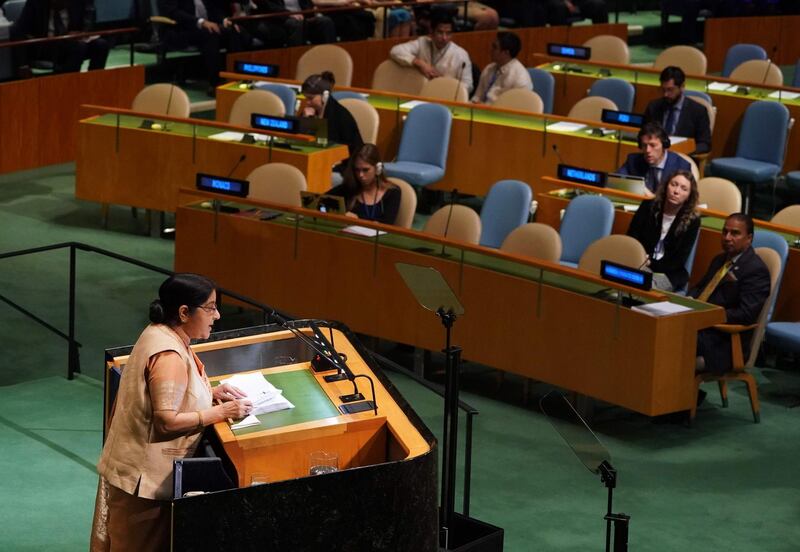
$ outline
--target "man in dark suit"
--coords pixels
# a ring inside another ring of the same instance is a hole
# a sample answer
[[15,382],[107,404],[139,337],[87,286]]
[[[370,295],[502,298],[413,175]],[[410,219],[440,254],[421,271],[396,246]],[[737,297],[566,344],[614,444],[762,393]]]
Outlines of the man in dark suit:
[[645,123],[638,134],[638,140],[641,152],[629,154],[624,164],[617,172],[621,174],[644,177],[646,187],[654,194],[663,179],[668,178],[678,170],[691,171],[691,167],[687,161],[678,155],[669,151],[670,144],[668,135],[658,123]]
[[[314,44],[332,43],[336,41],[336,30],[334,22],[329,16],[321,14],[312,15],[296,13],[285,17],[276,17],[264,19],[257,22],[254,33],[267,47],[300,46],[307,40]],[[256,7],[253,14],[263,14],[306,11],[314,9],[314,3],[310,0],[254,0]]]
[[219,48],[224,47],[230,52],[241,51],[249,41],[249,36],[226,16],[223,0],[157,0],[160,14],[176,21],[174,28],[168,29],[164,39],[170,48],[179,50],[191,46],[199,47],[204,61],[207,79],[210,86],[208,95],[213,95],[215,86],[219,80],[218,73],[223,67]]
[[[721,236],[722,252],[712,260],[706,274],[690,293],[692,297],[723,307],[725,311],[727,324],[749,325],[756,323],[762,308],[770,293],[770,276],[768,268],[752,247],[753,231],[753,219],[744,213],[734,213],[726,219]],[[731,340],[729,335],[712,328],[698,332],[697,356],[704,359],[704,370],[717,374],[722,374],[732,369]],[[744,358],[749,354],[749,345],[752,332],[742,334],[742,345]]]
[[668,135],[693,138],[696,144],[695,153],[700,154],[710,151],[711,147],[711,134],[709,116],[706,108],[685,95],[685,74],[679,67],[669,66],[660,73],[660,82],[662,97],[652,101],[647,106],[644,114],[646,122],[655,122],[661,125]]
[[[83,32],[88,29],[86,19],[86,4],[84,0],[27,0],[18,20],[11,27],[10,34],[11,40],[23,40],[29,38],[55,36]],[[61,41],[57,45],[36,47],[32,56],[39,59],[46,58],[52,59],[55,73],[80,71],[83,60],[89,59],[89,70],[104,69],[109,51],[109,42],[99,37]],[[22,52],[17,55],[17,62],[20,72],[29,74],[28,52]]]

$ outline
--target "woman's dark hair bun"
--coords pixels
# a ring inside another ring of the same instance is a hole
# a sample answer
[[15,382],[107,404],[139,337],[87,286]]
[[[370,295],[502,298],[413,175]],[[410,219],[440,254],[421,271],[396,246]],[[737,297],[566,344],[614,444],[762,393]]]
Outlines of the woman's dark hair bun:
[[330,71],[323,71],[320,75],[323,79],[329,82],[331,86],[335,85],[335,78],[334,74]]
[[159,324],[165,322],[165,311],[162,303],[160,299],[156,299],[151,302],[149,309],[149,318],[152,323]]

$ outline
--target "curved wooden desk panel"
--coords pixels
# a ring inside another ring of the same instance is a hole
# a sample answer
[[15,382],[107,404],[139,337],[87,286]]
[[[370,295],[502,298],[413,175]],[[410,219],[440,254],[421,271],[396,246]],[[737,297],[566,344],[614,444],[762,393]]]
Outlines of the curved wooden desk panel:
[[0,174],[75,160],[81,104],[96,103],[117,107],[129,107],[135,96],[144,86],[144,66],[134,66],[95,71],[61,74],[11,82],[0,83],[0,126],[4,137],[0,151]]
[[757,44],[762,46],[775,64],[782,65],[794,65],[800,56],[800,43],[797,39],[797,32],[800,27],[800,15],[785,15],[781,16],[709,18],[705,20],[704,51],[707,57],[709,72],[722,72],[726,53],[731,46],[742,43]]
[[539,283],[539,269],[515,263],[515,258],[492,251],[491,257],[468,251],[462,265],[458,246],[451,248],[451,258],[414,251],[415,241],[394,240],[407,246],[376,246],[374,240],[353,238],[334,231],[325,231],[234,215],[220,214],[189,206],[178,208],[175,269],[206,273],[222,284],[299,316],[342,319],[358,332],[434,350],[442,347],[443,331],[436,317],[418,306],[393,266],[399,261],[438,268],[458,296],[467,311],[454,325],[454,342],[463,347],[464,358],[560,386],[652,416],[690,408],[692,402],[696,331],[723,320],[723,310],[694,302],[696,310],[670,317],[652,318],[590,295],[605,286],[568,276],[575,271],[544,274],[544,285]]

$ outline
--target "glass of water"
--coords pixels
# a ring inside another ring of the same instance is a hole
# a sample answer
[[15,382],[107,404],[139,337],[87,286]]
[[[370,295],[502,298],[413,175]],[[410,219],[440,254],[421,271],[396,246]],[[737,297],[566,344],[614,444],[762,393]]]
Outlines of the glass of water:
[[330,473],[338,471],[338,454],[334,452],[320,451],[316,451],[309,454],[309,475],[318,475]]

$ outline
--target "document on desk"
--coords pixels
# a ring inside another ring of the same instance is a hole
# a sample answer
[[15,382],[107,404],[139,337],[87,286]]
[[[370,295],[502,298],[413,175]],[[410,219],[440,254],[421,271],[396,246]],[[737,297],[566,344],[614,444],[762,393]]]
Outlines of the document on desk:
[[[219,132],[221,133],[213,134],[208,136],[209,139],[217,140],[227,142],[239,142],[244,138],[244,133],[231,131]],[[267,142],[272,138],[269,135],[253,133],[250,133],[253,137],[255,141]]]
[[421,101],[419,100],[413,100],[400,104],[399,107],[405,109],[412,109],[417,106],[425,104],[430,102]]
[[252,373],[238,374],[221,381],[222,385],[226,383],[236,387],[246,394],[248,400],[252,401],[253,407],[251,414],[253,416],[286,409],[294,408],[293,404],[282,396],[282,391],[267,381],[261,373],[257,372]]
[[640,305],[632,307],[632,310],[656,317],[665,316],[694,310],[688,307],[667,301],[661,301],[663,302],[658,302]]
[[670,142],[671,146],[674,145],[687,141],[688,138],[684,137],[674,136],[670,136]]
[[787,100],[792,100],[796,99],[800,97],[800,93],[796,93],[792,92],[778,90],[773,92],[768,95],[769,98]]
[[353,225],[342,228],[342,232],[364,237],[374,237],[386,234],[388,232],[374,229],[366,227],[356,225]]
[[732,91],[736,89],[738,85],[733,85],[729,83],[717,82],[712,82],[708,84],[708,90],[715,91]]
[[576,132],[586,127],[587,125],[579,123],[575,123],[566,121],[561,121],[547,126],[547,130],[551,131],[560,132]]

